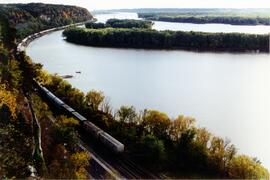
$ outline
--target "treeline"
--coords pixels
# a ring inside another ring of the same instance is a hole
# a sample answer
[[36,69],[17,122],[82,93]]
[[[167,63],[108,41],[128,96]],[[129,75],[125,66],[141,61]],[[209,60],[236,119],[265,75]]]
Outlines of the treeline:
[[172,31],[159,31],[148,29],[119,29],[115,28],[95,29],[72,28],[64,31],[63,34],[68,42],[86,45],[95,46],[118,47],[140,48],[163,49],[182,49],[204,51],[250,51],[254,51],[267,52],[269,49],[269,39],[267,35],[252,35],[240,33],[210,33],[194,32]]
[[29,4],[0,4],[0,14],[4,17],[9,20],[10,24],[16,28],[17,32],[17,38],[21,39],[26,36],[42,30],[60,26],[68,25],[68,24],[86,21],[92,19],[93,17],[89,12],[89,11],[83,8],[73,6],[59,5],[51,5],[39,3],[31,3]]
[[126,19],[122,20],[118,19],[110,19],[105,23],[108,24],[110,27],[115,28],[147,28],[151,29],[153,24],[151,21],[134,20],[130,19]]
[[26,179],[30,177],[32,169],[36,171],[34,174],[36,178],[61,179],[85,179],[89,178],[86,168],[88,168],[89,162],[89,154],[81,150],[77,145],[78,137],[77,131],[78,121],[74,119],[62,116],[54,118],[49,108],[37,95],[33,90],[33,79],[42,76],[41,65],[32,63],[30,58],[26,56],[24,52],[16,52],[16,30],[13,23],[0,13],[0,179]]
[[138,9],[123,9],[103,10],[98,10],[92,11],[92,13],[97,14],[101,14],[116,13],[121,12],[136,13],[140,13],[169,14],[176,14],[203,15],[217,15],[246,16],[259,16],[261,17],[270,16],[269,8],[242,8],[244,9],[236,8],[186,8],[140,8]]
[[176,118],[170,118],[164,113],[154,110],[145,110],[138,113],[134,107],[123,106],[114,113],[109,103],[102,92],[92,90],[86,94],[74,88],[67,82],[56,76],[49,76],[48,74],[38,79],[42,82],[54,93],[85,116],[91,121],[106,131],[125,144],[126,155],[144,167],[158,173],[164,173],[171,177],[180,178],[184,177],[189,178],[261,178],[269,178],[269,173],[260,163],[257,159],[243,155],[238,155],[236,147],[228,141],[214,135],[204,128],[200,128],[196,127],[194,118],[179,116]]
[[159,13],[138,13],[139,17],[147,20],[158,21],[172,22],[189,23],[201,24],[212,23],[226,24],[237,25],[270,25],[270,21],[269,20],[270,16],[266,17],[252,16],[247,16],[229,15],[223,14],[225,15],[217,15],[213,14],[207,15],[201,14],[203,15],[182,14],[178,14],[172,13],[174,14],[169,14],[163,13],[165,14]]
[[110,19],[104,24],[105,23],[101,23],[89,22],[85,24],[86,28],[97,29],[108,28],[112,27],[110,28],[146,28],[151,29],[153,25],[154,24],[150,21],[135,20],[131,19],[121,19],[123,20],[117,19]]
[[87,22],[86,24],[85,22],[85,27],[91,29],[101,29],[109,27],[108,26],[108,25],[104,23],[92,22]]

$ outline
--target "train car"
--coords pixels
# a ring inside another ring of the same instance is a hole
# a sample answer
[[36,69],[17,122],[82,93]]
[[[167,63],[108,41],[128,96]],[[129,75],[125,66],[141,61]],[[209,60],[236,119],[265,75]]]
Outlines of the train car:
[[114,153],[118,154],[123,152],[124,150],[124,145],[111,136],[105,132],[104,131],[99,134],[99,139],[101,142],[112,150],[113,150]]
[[49,94],[49,90],[46,88],[42,86],[40,86],[40,88],[43,92],[47,94],[48,92]]
[[115,153],[118,154],[122,153],[124,150],[124,145],[95,125],[89,121],[83,116],[77,112],[72,108],[66,104],[47,89],[35,81],[34,80],[34,84],[39,91],[50,101],[58,108],[64,110],[70,115],[74,117],[75,119],[79,120],[81,125],[84,130],[92,136],[99,141],[105,146],[107,147]]
[[45,93],[47,94],[47,95],[49,99],[53,102],[54,102],[54,98],[56,98],[56,96],[52,93],[50,91]]
[[57,105],[63,107],[61,106],[65,104],[62,100],[57,97],[54,99],[54,100]]
[[75,112],[75,110],[66,104],[63,104],[62,106],[64,110],[70,113]]
[[81,122],[86,121],[88,120],[77,112],[75,111],[71,113],[73,117],[79,120]]
[[94,138],[98,139],[100,135],[101,132],[102,134],[103,130],[102,130],[89,121],[85,121],[82,123],[83,129],[84,129],[94,137]]

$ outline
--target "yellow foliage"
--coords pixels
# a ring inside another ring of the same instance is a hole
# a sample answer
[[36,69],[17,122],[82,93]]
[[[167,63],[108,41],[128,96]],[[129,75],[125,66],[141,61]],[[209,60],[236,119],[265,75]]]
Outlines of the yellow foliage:
[[186,132],[186,131],[191,129],[195,127],[195,119],[190,117],[180,116],[178,116],[178,118],[171,122],[169,129],[170,135],[173,140],[176,141],[180,138],[182,134]]
[[49,84],[52,82],[52,78],[50,74],[45,70],[41,70],[39,73],[39,75],[36,79],[37,81],[44,85]]
[[3,105],[7,105],[9,108],[11,112],[12,117],[15,118],[16,118],[16,104],[17,106],[16,100],[16,96],[11,92],[7,90],[6,90],[5,86],[1,85],[0,88],[0,109]]
[[104,101],[105,97],[103,93],[104,92],[92,90],[86,94],[86,102],[87,104],[92,106],[93,110],[97,111],[99,108],[102,102]]
[[167,131],[171,122],[168,116],[164,113],[158,112],[160,111],[152,110],[148,110],[144,116],[144,118],[143,123],[145,128],[149,133],[153,133],[154,135],[159,137],[162,136],[163,133]]
[[228,170],[229,176],[232,178],[239,179],[269,179],[269,174],[268,170],[263,167],[262,165],[255,161],[251,158],[247,156],[243,155],[235,157],[231,160],[228,166]]
[[42,100],[38,95],[33,94],[32,97],[33,106],[35,111],[36,116],[40,119],[44,118],[42,117],[48,117],[46,116],[51,115],[51,112],[49,110],[49,106],[44,102]]
[[208,130],[207,132],[207,129],[203,128],[197,128],[196,131],[196,142],[204,146],[205,147],[206,147],[212,135],[211,134]]
[[60,116],[58,117],[57,118],[57,122],[63,125],[68,126],[75,126],[79,125],[79,121],[73,118],[68,118],[65,116]]
[[87,170],[84,168],[79,168],[75,173],[76,178],[79,179],[88,179],[87,174]]
[[88,177],[87,178],[87,173],[86,169],[89,165],[90,156],[89,153],[85,152],[79,152],[72,154],[70,158],[70,160],[72,163],[74,167],[75,173],[76,178],[79,179],[87,179]]

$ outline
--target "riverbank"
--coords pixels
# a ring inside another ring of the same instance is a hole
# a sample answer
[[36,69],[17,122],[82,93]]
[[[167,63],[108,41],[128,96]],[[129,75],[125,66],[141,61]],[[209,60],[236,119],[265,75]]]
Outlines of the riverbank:
[[45,30],[39,32],[34,34],[32,34],[24,38],[17,46],[17,50],[18,52],[25,51],[29,44],[36,39],[43,36],[53,32],[61,30],[74,26],[80,26],[85,24],[87,22],[78,22],[80,23],[69,24],[71,25],[62,26],[58,27]]
[[[128,129],[128,132],[133,132],[135,131],[131,131],[135,128],[132,123],[124,123],[120,126],[118,126],[116,121],[111,121],[111,116],[108,114],[103,114],[104,118],[99,119],[99,116],[95,116],[92,118],[91,119],[100,123],[101,123],[101,127],[103,122],[104,123],[105,123],[107,128],[112,128],[112,133],[116,133],[121,139],[122,137],[124,141],[125,139],[132,147],[132,143],[133,137],[132,133],[125,133],[126,131],[124,130]],[[81,48],[79,53],[78,54],[75,53],[74,48],[72,51],[71,49],[69,50],[68,51],[67,46],[64,46],[62,49],[61,46],[54,46],[54,49],[57,54],[61,54],[63,53],[68,54],[68,52],[71,52],[72,53],[68,55],[70,56],[69,58],[71,59],[65,58],[64,61],[64,67],[63,65],[61,66],[66,68],[69,65],[66,65],[72,61],[75,62],[71,66],[73,72],[75,67],[76,70],[76,64],[82,64],[78,62],[81,60],[84,60],[91,61],[89,60],[94,59],[96,58],[90,58],[90,56],[86,57],[84,57],[82,56],[82,52],[81,50],[85,48],[89,52],[90,47],[79,47]],[[66,94],[68,98],[65,98],[71,100],[73,99],[74,101],[74,105],[75,103],[77,108],[78,106],[78,101],[75,102],[75,99],[82,99],[78,97],[76,92],[79,92],[72,89],[71,90],[68,88],[64,88],[62,89],[66,89],[62,91],[59,87],[63,87],[62,85],[66,86],[65,85],[65,84],[60,82],[59,84],[54,86],[53,83],[51,86],[54,90],[62,94],[58,94],[61,96],[65,97],[65,96],[62,92]],[[159,144],[157,145],[168,144],[163,142],[168,142],[162,138],[158,138],[157,142],[156,139],[156,135],[155,134],[153,138],[151,137],[145,137],[139,135],[141,134],[137,134],[140,136],[135,136],[139,138],[134,140],[138,140],[136,141],[140,143],[139,145],[140,149],[136,148],[133,150],[144,150],[145,146],[143,146],[145,142],[149,142],[151,146],[151,144],[156,142]],[[132,70],[129,73],[121,73],[121,76],[117,77],[119,78],[112,78],[111,82],[113,82],[114,84],[114,86],[113,87],[111,83],[110,86],[112,88],[116,88],[119,92],[119,89],[121,89],[122,93],[121,91],[122,97],[125,93],[124,92],[128,92],[128,97],[132,96],[132,90],[130,91],[126,91],[118,86],[120,85],[117,83],[115,83],[118,80],[116,79],[121,79],[123,82],[123,79],[119,77],[123,77],[123,74],[127,75],[125,76],[128,76]],[[112,71],[112,69],[111,68],[116,65],[117,67],[117,63],[119,59],[120,58],[114,59],[112,55],[108,57],[107,60],[111,59],[113,60],[112,63],[108,63],[108,60],[106,64],[109,64],[110,68],[109,67],[110,71],[107,71],[110,77],[113,77],[115,73],[116,74],[117,74],[117,71]],[[165,146],[165,156],[167,155],[167,153],[173,157],[166,157],[165,161],[167,158],[172,159],[170,158],[175,159],[175,161],[181,160],[181,157],[177,157],[173,155],[178,154],[180,153],[174,153],[171,151],[175,151],[169,147]],[[150,77],[152,76],[150,75],[156,71],[156,66],[150,66],[152,67],[148,68],[147,75],[142,77],[147,79]],[[180,161],[180,163],[174,163],[172,164],[177,166],[171,166],[178,172],[183,169],[182,165],[183,161]],[[146,147],[147,151],[142,151],[145,152],[140,154],[144,156],[145,157],[146,155],[146,158],[143,158],[143,162],[145,165],[145,159],[148,159],[152,157],[150,156],[149,158],[147,152],[149,152],[149,148]],[[57,33],[59,38],[58,40],[66,45],[67,45],[68,44],[73,46],[73,48],[76,46],[63,41],[61,36],[60,32],[55,32]],[[162,159],[159,161],[158,158],[155,158],[156,162],[157,160],[159,162],[157,163],[154,164],[163,164],[164,151],[160,153]],[[89,66],[84,65],[84,67],[92,67],[97,70],[100,71],[102,70],[102,66],[96,66],[92,64],[93,65]],[[58,42],[56,38],[55,37],[53,38],[49,38],[49,42],[47,45],[51,46],[49,47],[51,48],[52,42],[52,40],[56,40],[57,43]],[[47,52],[45,58],[40,58],[43,59],[50,59],[50,56],[48,57],[48,52],[50,52],[50,54],[53,54],[53,48],[52,50]],[[156,58],[159,57],[163,57],[159,55],[153,58],[146,58],[145,62],[152,59],[156,62]],[[139,86],[135,83],[134,84],[137,86],[133,89],[136,91],[136,98],[138,99],[138,92],[136,88]],[[150,90],[151,94],[148,95],[152,97],[153,94],[156,94],[156,92],[158,88],[155,88],[155,93],[152,92],[153,89]],[[139,59],[140,61],[140,57],[138,56],[138,52],[136,52],[136,60],[138,60],[134,62],[138,62]],[[91,77],[95,77],[95,79],[103,79],[96,74],[93,74],[95,75]],[[87,78],[88,79],[83,82],[85,83],[90,81],[91,76],[86,76]],[[242,158],[238,158],[242,161],[249,161],[249,159],[240,157]],[[179,69],[171,70],[170,68],[170,72],[167,74],[171,74],[174,70],[174,72],[179,71]],[[132,57],[128,55],[124,62],[126,62]],[[58,62],[59,62],[60,58],[51,56],[52,57]],[[39,45],[35,45],[38,46],[36,50],[41,48],[44,53],[44,49]],[[103,53],[102,53],[96,49],[95,49],[94,53],[95,52],[103,55]],[[186,107],[190,106],[189,105],[182,101],[182,104]],[[200,163],[194,163],[195,166],[200,166],[201,162],[199,159]],[[159,84],[162,84],[163,87],[171,87],[165,85],[159,81]],[[132,67],[133,70],[137,69],[137,70],[141,67],[136,66],[139,68],[134,68],[134,63]],[[165,67],[163,66],[163,69],[160,71],[158,72],[164,72],[165,68],[166,69],[166,65]],[[189,164],[185,164],[184,162],[185,168],[189,168]],[[200,57],[200,61],[202,61],[204,59],[201,54]],[[133,81],[129,79],[128,80],[127,82],[138,82],[139,81]],[[191,169],[194,173],[196,171],[196,167]],[[151,68],[153,69],[152,73],[149,73],[149,69]],[[192,76],[196,70],[193,69],[192,71],[193,73],[189,75]],[[177,107],[178,110],[177,110],[179,113],[179,109],[183,112],[182,108]],[[123,53],[118,52],[114,54],[122,55]],[[183,77],[187,77],[189,76],[188,74],[184,73],[185,76],[181,76]],[[192,139],[192,143],[195,142],[196,144],[196,139]],[[217,119],[222,118],[219,113],[219,115]],[[202,102],[209,102],[209,99],[206,100]],[[212,108],[207,108],[205,112],[207,112],[207,111]],[[154,156],[156,155],[155,152],[158,152],[154,149]],[[167,64],[168,64],[168,61],[166,61],[163,65]],[[179,84],[179,79],[176,80],[178,81],[171,81],[174,82],[178,82]],[[121,64],[121,69],[123,69],[123,64]],[[137,77],[139,73],[137,71],[136,75],[136,77]],[[128,87],[129,85],[130,87],[133,83],[129,83]],[[90,112],[87,110],[84,112],[89,112],[90,116],[91,116]],[[217,111],[213,110],[212,112],[219,112],[221,111]],[[208,166],[204,168],[206,168],[210,167],[208,165],[204,165],[204,166]],[[182,89],[187,89],[185,84],[185,88],[182,87]],[[92,87],[92,84],[91,84],[87,87]],[[169,97],[166,94],[166,98],[163,99],[166,99]],[[161,102],[164,104],[161,100],[160,102],[156,102],[157,104]],[[83,108],[78,108],[82,111],[83,111]],[[200,154],[200,150],[199,150],[196,152]],[[167,51],[165,56],[168,57]],[[76,96],[77,98],[73,98],[73,95]],[[153,80],[155,79],[151,79],[151,82],[155,81]],[[175,103],[172,103],[174,107],[175,105],[176,107]],[[139,127],[143,127],[143,124],[139,126]],[[179,90],[177,93],[180,94],[181,94]],[[234,164],[234,162],[233,161],[230,165]],[[188,58],[187,58],[190,62],[190,57]],[[112,126],[114,125],[115,122],[116,124],[116,126]],[[188,146],[186,150],[190,149],[189,148]],[[153,161],[149,161],[151,162],[152,165],[153,163]],[[114,130],[114,127],[118,127],[120,128],[115,128]],[[206,160],[210,163],[212,162],[210,161]],[[182,67],[180,66],[174,66],[177,67]],[[74,58],[76,57],[81,57],[79,58]],[[150,84],[147,85],[150,86],[152,85]],[[95,113],[92,113],[92,117],[93,115]],[[193,146],[191,145],[190,147],[192,148]],[[114,72],[114,73],[110,73],[110,72]],[[163,94],[159,94],[159,96],[161,95]],[[154,148],[157,147],[158,148],[156,145]],[[199,158],[195,158],[195,160],[197,159]],[[77,55],[75,56],[74,56],[75,54]],[[184,69],[183,67],[182,71]],[[102,72],[102,73],[106,74],[103,72]],[[58,86],[60,85],[61,83],[61,86]],[[147,86],[143,86],[146,87],[148,87]],[[219,104],[221,104],[220,101]],[[194,102],[193,106],[195,104]],[[131,141],[128,140],[132,139],[131,140]],[[55,41],[53,41],[54,42],[55,44]],[[171,60],[171,55],[170,58]],[[193,68],[195,67],[194,65]],[[201,65],[200,68],[202,67]],[[194,81],[189,81],[192,82]],[[172,88],[173,89],[176,87]],[[192,88],[195,89],[197,88]],[[165,117],[167,120],[166,116]],[[224,125],[223,128],[224,130]],[[139,146],[134,146],[137,147]],[[227,165],[226,168],[227,170]],[[108,124],[109,122],[109,126]]]
[[173,22],[184,23],[205,24],[219,24],[240,25],[250,25],[254,26],[259,25],[270,25],[269,17],[244,16],[222,15],[215,15],[211,14],[206,15],[183,14],[178,14],[155,13],[138,13],[139,18],[142,18],[146,20],[154,21]]
[[148,49],[176,49],[200,51],[214,51],[237,52],[269,52],[269,39],[268,35],[256,35],[240,33],[206,33],[200,32],[168,31],[160,31],[148,29],[139,29],[141,28],[133,29],[110,28],[98,29],[71,28],[64,31],[63,34],[68,42],[70,42],[82,45],[105,47],[118,47],[125,48]]

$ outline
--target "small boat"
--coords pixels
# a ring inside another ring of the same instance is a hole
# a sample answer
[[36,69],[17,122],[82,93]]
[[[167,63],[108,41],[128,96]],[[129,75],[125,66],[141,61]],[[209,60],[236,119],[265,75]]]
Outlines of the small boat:
[[60,76],[65,79],[73,78],[73,76],[71,75],[62,75],[64,76]]
[[81,71],[76,71],[77,74],[81,74]]

